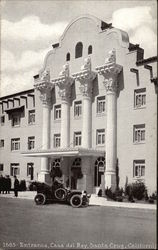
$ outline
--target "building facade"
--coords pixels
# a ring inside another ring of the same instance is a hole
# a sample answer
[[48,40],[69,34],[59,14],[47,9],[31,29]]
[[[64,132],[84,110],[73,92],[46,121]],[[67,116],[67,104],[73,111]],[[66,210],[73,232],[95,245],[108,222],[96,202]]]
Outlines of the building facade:
[[74,20],[70,23],[57,43],[52,45],[53,49],[46,55],[43,67],[34,78],[34,89],[0,98],[1,115],[0,136],[0,170],[3,174],[18,175],[22,179],[31,180],[36,179],[40,181],[50,183],[50,171],[54,169],[61,171],[64,183],[72,188],[85,189],[89,192],[94,193],[100,188],[111,187],[113,191],[118,184],[124,188],[125,184],[140,180],[145,182],[149,193],[156,191],[157,160],[157,56],[144,59],[144,50],[137,45],[131,44],[127,33],[112,26],[92,16],[86,15]]

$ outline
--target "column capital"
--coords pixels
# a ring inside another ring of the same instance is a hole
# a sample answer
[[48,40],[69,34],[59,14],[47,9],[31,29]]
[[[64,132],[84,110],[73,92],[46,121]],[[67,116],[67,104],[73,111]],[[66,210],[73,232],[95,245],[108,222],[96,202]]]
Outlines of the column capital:
[[96,67],[97,72],[104,77],[104,83],[103,81],[105,88],[106,86],[106,90],[111,92],[116,91],[118,86],[117,81],[117,77],[120,72],[121,72],[123,66],[116,64],[116,52],[114,48],[112,51],[109,51],[108,56],[105,61],[105,64],[100,66]]
[[107,79],[104,79],[103,83],[105,88],[107,92],[107,93],[116,92],[118,87],[117,79],[116,76],[114,76]]
[[56,78],[51,81],[53,84],[58,86],[59,88],[59,94],[62,100],[67,101],[68,101],[71,96],[71,86],[74,80],[70,77],[69,70],[69,66],[70,65],[66,64],[63,67],[63,69],[60,73],[58,78]]
[[80,86],[80,90],[84,97],[85,96],[90,97],[92,93],[92,83],[96,76],[96,73],[91,70],[91,60],[89,56],[87,59],[86,57],[84,64],[81,68],[81,71],[76,73],[72,74],[72,76],[74,79],[79,81],[81,85]]
[[43,71],[39,77],[40,78],[35,79],[35,81],[34,85],[35,89],[39,90],[41,95],[40,94],[40,98],[42,102],[42,104],[51,106],[52,97],[51,90],[52,90],[54,86],[50,81],[50,74],[49,70],[44,70],[46,71]]

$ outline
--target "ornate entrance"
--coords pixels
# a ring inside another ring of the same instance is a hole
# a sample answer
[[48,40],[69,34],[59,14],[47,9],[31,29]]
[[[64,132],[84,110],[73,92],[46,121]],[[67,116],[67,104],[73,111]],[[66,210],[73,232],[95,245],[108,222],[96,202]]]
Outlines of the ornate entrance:
[[53,183],[55,177],[60,177],[58,178],[62,177],[61,165],[61,161],[60,158],[57,158],[51,162],[51,171],[50,173],[52,180]]
[[73,162],[71,169],[71,188],[73,189],[77,189],[77,179],[78,179],[82,178],[83,174],[82,176],[81,165],[81,158],[76,158]]
[[99,157],[95,162],[94,177],[94,185],[95,187],[99,187],[101,183],[101,177],[104,173],[105,171],[105,158],[103,157]]

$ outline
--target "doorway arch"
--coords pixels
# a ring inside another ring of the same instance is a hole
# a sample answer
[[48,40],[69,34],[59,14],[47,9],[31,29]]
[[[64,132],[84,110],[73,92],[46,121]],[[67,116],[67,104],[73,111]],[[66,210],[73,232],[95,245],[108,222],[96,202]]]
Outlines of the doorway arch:
[[105,159],[104,157],[100,157],[95,161],[94,174],[94,185],[95,187],[99,187],[101,183],[101,176],[104,174],[105,170]]

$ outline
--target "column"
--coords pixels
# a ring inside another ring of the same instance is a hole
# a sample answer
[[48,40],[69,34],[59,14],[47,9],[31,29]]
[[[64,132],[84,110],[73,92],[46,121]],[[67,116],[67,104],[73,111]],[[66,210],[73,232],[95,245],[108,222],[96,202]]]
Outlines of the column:
[[[50,147],[50,131],[51,111],[51,100],[52,94],[51,89],[52,91],[53,86],[50,82],[49,72],[48,71],[44,71],[40,79],[36,80],[34,85],[36,89],[40,91],[40,98],[42,102],[42,112],[43,116],[42,129],[42,149],[45,150],[49,149]],[[52,182],[51,181],[49,170],[49,161],[48,157],[42,157],[41,160],[41,168],[40,172],[38,176],[38,181],[48,183],[48,184]]]
[[74,78],[75,79],[79,81],[81,85],[80,86],[80,90],[82,94],[83,98],[82,113],[82,147],[87,148],[91,148],[92,146],[92,95],[93,85],[93,81],[96,76],[96,74],[95,73],[91,71],[91,60],[90,58],[86,58],[85,60],[85,64],[81,67],[81,71],[72,75]]
[[70,106],[69,101],[62,100],[61,109],[61,148],[65,148],[70,147]]
[[103,83],[106,89],[106,100],[107,106],[106,104],[107,113],[106,126],[105,124],[106,130],[106,141],[105,145],[106,159],[105,182],[105,188],[111,188],[114,192],[116,188],[116,172],[117,150],[117,89],[118,85],[117,78],[118,74],[122,71],[122,66],[116,64],[116,53],[114,49],[113,50],[109,52],[109,55],[105,62],[105,64],[96,68],[99,74],[103,76],[105,78],[104,79]]
[[51,81],[59,87],[59,95],[61,98],[61,148],[65,148],[70,147],[70,104],[71,90],[71,86],[73,82],[73,80],[69,75],[69,66],[70,65],[66,64],[63,66],[63,70],[60,72],[59,77]]
[[106,162],[105,181],[105,188],[110,188],[110,186],[112,190],[115,190],[116,186],[116,171],[117,151],[117,106],[116,87],[116,82],[115,76],[114,78],[106,79],[104,82],[106,90],[107,111],[106,130],[106,144],[105,148],[106,154]]

